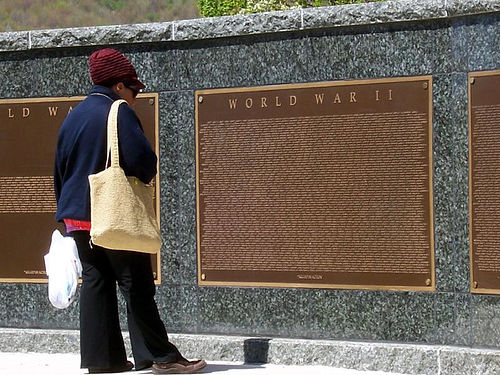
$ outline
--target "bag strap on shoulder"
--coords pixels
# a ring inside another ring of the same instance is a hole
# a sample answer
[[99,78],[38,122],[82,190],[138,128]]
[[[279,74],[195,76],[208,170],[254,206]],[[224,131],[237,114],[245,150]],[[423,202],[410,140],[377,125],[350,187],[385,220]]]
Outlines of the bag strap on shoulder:
[[111,162],[110,167],[119,167],[119,155],[118,134],[117,127],[118,109],[121,104],[126,102],[125,100],[121,99],[113,102],[110,109],[107,121],[107,152],[106,169],[110,161],[109,159],[111,156]]

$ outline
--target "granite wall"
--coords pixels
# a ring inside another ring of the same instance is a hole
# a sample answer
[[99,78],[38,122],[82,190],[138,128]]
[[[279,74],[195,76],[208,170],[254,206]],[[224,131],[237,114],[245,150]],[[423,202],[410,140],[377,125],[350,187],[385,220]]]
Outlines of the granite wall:
[[[18,98],[85,95],[90,87],[87,58],[95,48],[112,45],[129,56],[149,91],[160,93],[160,163],[162,232],[166,241],[162,251],[162,283],[158,288],[157,301],[169,331],[187,333],[414,343],[500,348],[500,297],[470,294],[469,286],[467,72],[500,69],[500,0],[402,0],[349,6],[317,8],[264,14],[137,25],[0,33],[0,98]],[[194,91],[198,89],[406,76],[433,75],[434,111],[433,130],[436,291],[431,293],[378,291],[223,287],[201,287],[197,286],[194,123]],[[22,328],[57,328],[76,329],[78,325],[78,303],[63,311],[55,311],[47,301],[47,285],[4,283],[0,285],[0,326]]]

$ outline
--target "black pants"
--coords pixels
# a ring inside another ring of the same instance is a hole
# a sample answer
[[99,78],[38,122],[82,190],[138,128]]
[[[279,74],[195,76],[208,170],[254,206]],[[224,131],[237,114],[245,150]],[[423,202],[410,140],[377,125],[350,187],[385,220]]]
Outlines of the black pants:
[[88,232],[79,231],[70,233],[75,239],[83,269],[82,277],[83,281],[80,294],[80,330],[81,368],[104,368],[124,364],[127,358],[120,327],[117,298],[117,284],[127,303],[127,321],[136,369],[150,367],[153,362],[171,362],[181,358],[179,351],[168,339],[167,333],[158,311],[154,298],[155,288],[150,258],[148,254],[126,251],[109,250],[95,245],[91,247],[89,243],[90,237]]

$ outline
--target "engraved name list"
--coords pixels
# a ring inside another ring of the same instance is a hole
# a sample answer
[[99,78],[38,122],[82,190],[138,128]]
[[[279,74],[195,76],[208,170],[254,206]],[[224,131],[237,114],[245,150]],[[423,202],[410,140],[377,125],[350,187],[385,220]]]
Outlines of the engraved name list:
[[203,285],[233,285],[432,290],[434,281],[430,118],[431,77],[415,77],[402,80],[357,81],[198,91],[196,95],[197,194],[198,224],[199,282]]

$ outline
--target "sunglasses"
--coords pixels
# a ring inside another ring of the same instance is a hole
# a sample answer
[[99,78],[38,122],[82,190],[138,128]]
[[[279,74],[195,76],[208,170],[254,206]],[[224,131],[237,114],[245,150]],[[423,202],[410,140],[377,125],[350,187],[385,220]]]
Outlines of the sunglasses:
[[125,81],[124,83],[123,81],[124,86],[132,91],[133,97],[136,98],[138,94],[139,94],[141,90],[133,87],[131,86],[135,84],[135,82],[129,82]]

